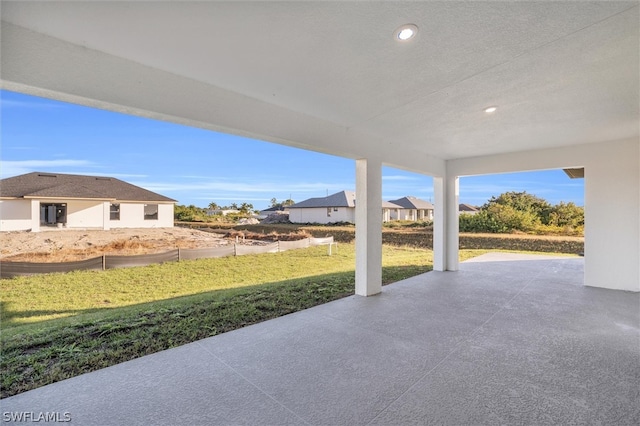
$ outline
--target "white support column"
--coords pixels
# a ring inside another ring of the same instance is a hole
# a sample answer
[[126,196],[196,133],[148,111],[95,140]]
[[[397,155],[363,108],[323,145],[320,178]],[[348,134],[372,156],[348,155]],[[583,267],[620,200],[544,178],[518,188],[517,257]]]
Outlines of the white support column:
[[39,232],[40,230],[40,201],[38,200],[33,200],[32,198],[31,203],[31,232]]
[[434,217],[433,232],[434,270],[439,271],[455,271],[459,269],[458,252],[459,246],[458,242],[459,236],[458,210],[459,198],[459,181],[458,177],[434,177]]
[[459,205],[459,178],[456,176],[452,177],[448,176],[445,183],[446,201],[446,230],[445,234],[446,238],[446,249],[447,255],[446,270],[451,271],[457,271],[459,268],[459,217],[458,213]]
[[355,294],[363,296],[371,296],[381,292],[382,284],[382,164],[380,160],[360,159],[356,161],[356,285]]

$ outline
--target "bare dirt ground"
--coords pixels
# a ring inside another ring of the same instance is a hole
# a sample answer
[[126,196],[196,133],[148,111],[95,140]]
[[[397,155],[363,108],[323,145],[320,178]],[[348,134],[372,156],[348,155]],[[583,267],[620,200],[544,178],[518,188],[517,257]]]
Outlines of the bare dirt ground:
[[[233,240],[223,238],[224,235],[184,228],[176,227],[172,228],[140,228],[104,230],[53,230],[34,233],[24,231],[0,233],[0,259],[8,261],[54,262],[80,260],[105,254],[116,254],[120,255],[143,254],[162,252],[178,248],[207,248],[224,246],[233,243]],[[247,245],[252,243],[246,240]]]

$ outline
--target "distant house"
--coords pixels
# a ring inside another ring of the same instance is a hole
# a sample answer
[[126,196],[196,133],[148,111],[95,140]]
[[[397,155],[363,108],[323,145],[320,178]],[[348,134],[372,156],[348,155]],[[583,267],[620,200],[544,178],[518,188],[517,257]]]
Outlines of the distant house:
[[318,223],[323,224],[341,222],[346,222],[355,223],[355,191],[342,191],[325,197],[311,198],[289,206],[289,220],[293,223]]
[[34,172],[0,180],[0,231],[9,231],[30,230],[34,232],[52,228],[69,228],[92,229],[173,227],[175,200],[112,177],[104,177]]
[[272,214],[288,214],[288,206],[283,206],[279,205],[277,206],[272,207],[262,210],[260,210],[258,216],[256,216],[260,219],[266,218],[268,216]]
[[227,216],[229,214],[236,214],[240,213],[240,210],[236,209],[207,209],[206,213],[210,216],[217,215]]
[[468,214],[473,215],[478,213],[479,209],[471,205],[467,204],[459,204],[459,214]]
[[[391,217],[400,217],[400,211],[402,207],[396,204],[386,201],[382,201],[383,222],[388,222],[394,219]],[[392,216],[392,212],[394,212],[393,214]]]
[[432,203],[412,196],[407,196],[400,199],[394,200],[390,200],[389,202],[395,205],[399,206],[399,209],[390,209],[390,220],[405,220],[410,221],[429,220],[433,220],[434,214],[434,207]]

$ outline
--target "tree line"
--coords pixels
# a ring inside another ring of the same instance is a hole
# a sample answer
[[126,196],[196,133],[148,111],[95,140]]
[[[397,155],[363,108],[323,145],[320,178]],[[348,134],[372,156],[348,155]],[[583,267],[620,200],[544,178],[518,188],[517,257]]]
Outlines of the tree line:
[[466,232],[506,233],[519,232],[542,234],[569,234],[582,235],[584,228],[584,208],[576,205],[571,202],[552,205],[546,200],[525,192],[506,192],[497,197],[493,196],[490,200],[479,208],[479,212],[475,214],[460,214],[460,232]]
[[[192,205],[176,205],[174,209],[174,219],[179,221],[192,222],[207,222],[222,216],[222,211],[234,211],[238,212],[225,215],[226,219],[233,220],[238,218],[247,217],[260,212],[254,208],[253,204],[245,202],[239,204],[234,202],[227,205],[222,205],[213,201],[205,208]],[[295,204],[295,201],[290,198],[279,202],[275,197],[270,200],[270,207],[285,207]],[[211,213],[216,211],[219,213]]]

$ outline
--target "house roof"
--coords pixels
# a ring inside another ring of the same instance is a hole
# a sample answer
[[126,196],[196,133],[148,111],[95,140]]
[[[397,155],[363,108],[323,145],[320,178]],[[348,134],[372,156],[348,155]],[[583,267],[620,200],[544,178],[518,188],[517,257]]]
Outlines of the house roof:
[[467,204],[459,204],[459,211],[464,212],[477,212],[478,210],[477,208],[471,205]]
[[325,197],[311,198],[289,206],[289,208],[311,208],[334,207],[355,207],[355,191],[342,191]]
[[0,197],[7,198],[50,198],[89,199],[123,201],[170,202],[177,202],[172,199],[118,179],[111,177],[76,175],[53,173],[34,172],[0,180]]
[[405,209],[434,209],[433,204],[427,201],[411,196],[407,196],[400,199],[395,200],[391,200],[390,202],[399,206]]
[[398,205],[388,201],[382,201],[382,207],[385,208],[395,209],[402,208],[402,206]]
[[274,206],[269,208],[261,210],[259,211],[263,212],[274,212],[285,211],[289,206],[284,207],[282,206]]

